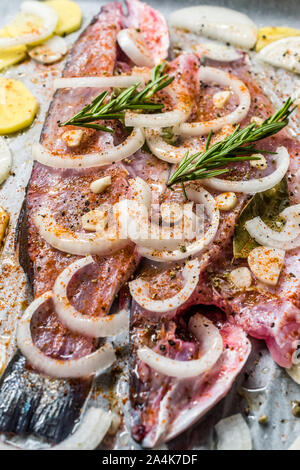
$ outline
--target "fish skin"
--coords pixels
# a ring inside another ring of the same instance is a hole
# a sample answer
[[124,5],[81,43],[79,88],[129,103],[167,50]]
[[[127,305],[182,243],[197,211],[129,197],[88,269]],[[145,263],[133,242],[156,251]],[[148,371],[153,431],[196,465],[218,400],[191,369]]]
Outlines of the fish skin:
[[65,439],[73,429],[74,423],[78,420],[91,386],[91,379],[65,381],[42,377],[30,370],[26,370],[25,359],[18,350],[8,365],[0,381],[0,428],[8,433],[17,433],[21,436],[35,435],[51,442],[59,442]]

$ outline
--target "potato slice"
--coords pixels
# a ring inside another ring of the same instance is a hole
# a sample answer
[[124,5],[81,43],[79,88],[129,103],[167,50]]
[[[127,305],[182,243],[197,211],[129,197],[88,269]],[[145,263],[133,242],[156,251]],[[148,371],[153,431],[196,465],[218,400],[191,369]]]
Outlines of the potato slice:
[[[23,60],[26,56],[27,49],[25,45],[21,45],[19,46],[11,47],[11,48],[4,50],[0,50],[0,71]],[[4,30],[0,30],[0,38],[5,37],[9,36],[8,35]]]
[[[43,26],[43,21],[41,17],[21,12],[17,14],[15,18],[6,26],[5,26],[3,30],[6,37],[16,37],[34,33],[39,31]],[[31,46],[37,45],[43,42],[49,38],[45,38],[41,41],[37,41],[30,44]]]
[[258,32],[258,37],[255,49],[257,53],[263,48],[269,44],[275,41],[285,38],[295,36],[300,36],[300,30],[292,28],[286,27],[262,27]]
[[35,98],[22,82],[12,79],[0,77],[0,134],[2,135],[15,132],[27,127],[33,122],[38,109],[38,104]]
[[63,35],[69,34],[79,29],[81,25],[82,19],[82,13],[80,7],[74,2],[70,0],[48,0],[44,3],[46,4],[54,9],[58,15],[58,23],[55,30],[55,33],[62,36]]

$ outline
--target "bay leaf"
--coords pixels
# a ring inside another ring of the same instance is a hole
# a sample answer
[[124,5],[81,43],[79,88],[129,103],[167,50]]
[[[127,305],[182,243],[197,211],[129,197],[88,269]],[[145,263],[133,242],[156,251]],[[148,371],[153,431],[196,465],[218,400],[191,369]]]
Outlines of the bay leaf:
[[290,206],[288,187],[286,179],[285,177],[282,181],[269,190],[264,192],[255,194],[243,209],[240,215],[235,228],[233,244],[234,258],[247,258],[249,254],[255,247],[259,246],[253,238],[249,234],[245,227],[246,222],[258,216],[260,216],[267,225],[274,230],[279,231],[281,230],[282,226],[279,215],[284,209]]

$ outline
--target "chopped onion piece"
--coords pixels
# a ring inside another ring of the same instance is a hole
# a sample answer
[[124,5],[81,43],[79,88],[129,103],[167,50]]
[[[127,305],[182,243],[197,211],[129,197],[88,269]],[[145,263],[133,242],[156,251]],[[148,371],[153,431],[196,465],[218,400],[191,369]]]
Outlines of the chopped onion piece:
[[67,88],[82,88],[86,87],[101,88],[109,88],[113,87],[120,88],[125,88],[129,87],[138,83],[144,83],[144,79],[139,75],[117,75],[119,76],[83,77],[59,78],[54,80],[53,85],[54,89]]
[[225,116],[208,121],[201,122],[183,123],[178,126],[175,130],[176,133],[187,136],[199,136],[208,134],[211,131],[215,132],[219,130],[224,126],[228,124],[236,124],[242,121],[246,116],[249,110],[251,102],[251,97],[247,86],[241,81],[234,76],[226,72],[216,68],[210,67],[200,67],[198,72],[199,80],[202,82],[215,82],[222,86],[230,87],[230,89],[239,97],[239,106],[231,113]]
[[130,111],[126,111],[125,116],[125,125],[128,127],[134,127],[139,128],[144,127],[146,128],[169,127],[177,125],[185,121],[189,117],[192,107],[191,99],[182,85],[178,81],[174,80],[166,89],[175,105],[173,110],[159,113],[147,114],[137,113]]
[[277,155],[274,155],[274,159],[277,167],[275,171],[269,175],[261,178],[242,181],[235,181],[222,179],[214,177],[202,180],[203,184],[208,187],[215,190],[225,192],[229,191],[238,192],[249,194],[252,194],[265,191],[272,188],[283,179],[289,167],[290,159],[288,151],[285,147],[277,147]]
[[250,430],[248,426],[243,418],[241,414],[237,414],[230,417],[223,419],[217,423],[215,427],[217,435],[218,441],[217,446],[217,450],[252,450],[252,442]]
[[129,324],[129,318],[128,311],[122,310],[116,314],[107,315],[102,317],[89,316],[78,311],[72,306],[68,298],[67,290],[69,282],[76,272],[94,262],[92,256],[87,257],[76,261],[63,270],[57,278],[54,285],[53,292],[53,301],[55,306],[55,310],[62,323],[70,330],[81,334],[85,336],[98,338],[102,337],[113,336],[128,330]]
[[26,14],[35,15],[42,18],[44,24],[40,31],[30,34],[26,34],[16,37],[10,37],[0,38],[0,49],[6,49],[15,46],[25,44],[30,44],[48,38],[54,31],[58,21],[58,17],[56,11],[52,8],[43,3],[36,1],[26,1],[21,4],[20,9],[22,13]]
[[259,51],[257,58],[265,62],[274,66],[289,70],[295,73],[300,73],[299,57],[298,57],[300,45],[300,38],[297,36],[293,37],[288,37],[272,42]]
[[170,15],[169,20],[171,26],[186,30],[228,43],[231,43],[239,47],[250,49],[255,45],[257,36],[257,28],[251,19],[243,13],[232,9],[215,6],[202,5],[200,6],[194,6],[177,10]]
[[181,379],[189,378],[198,376],[210,370],[218,360],[223,351],[223,341],[218,329],[211,321],[204,316],[196,313],[189,321],[189,329],[203,345],[203,354],[200,359],[185,361],[176,360],[165,357],[155,352],[146,346],[139,348],[137,353],[140,360],[144,362],[156,371],[167,376],[174,377]]
[[130,135],[125,141],[118,145],[107,149],[100,152],[83,155],[76,155],[72,156],[51,154],[51,152],[40,144],[36,143],[32,145],[32,155],[35,160],[44,165],[56,168],[87,168],[105,166],[122,160],[131,156],[143,146],[145,139],[143,131],[140,129],[134,129]]
[[138,66],[143,67],[147,67],[152,68],[155,64],[152,55],[145,42],[142,34],[135,29],[131,28],[127,29],[123,29],[118,33],[117,37],[117,41],[120,47],[126,55],[130,58],[132,62]]
[[202,42],[194,46],[193,48],[196,52],[196,53],[202,57],[206,57],[213,60],[217,61],[226,62],[231,62],[237,60],[241,58],[241,52],[237,50],[233,47],[212,41],[208,40],[203,41],[201,37]]
[[10,173],[12,166],[12,156],[9,148],[4,138],[1,137],[0,140],[0,184],[2,184],[8,177]]
[[300,450],[300,435],[293,443],[288,450]]
[[300,247],[300,204],[292,206],[283,211],[280,215],[282,218],[286,219],[286,224],[281,232],[276,232],[266,225],[260,217],[257,217],[246,222],[245,227],[249,233],[259,244],[270,247],[285,250],[291,250]]
[[47,374],[48,376],[58,378],[77,378],[100,373],[112,365],[116,358],[113,348],[110,344],[106,344],[93,353],[78,359],[66,360],[59,360],[46,356],[33,342],[31,332],[31,321],[32,317],[44,303],[52,297],[52,292],[49,291],[33,301],[24,313],[18,325],[17,332],[17,340],[18,346],[22,353],[34,368]]
[[139,246],[139,252],[141,256],[158,262],[175,261],[181,260],[187,258],[187,257],[196,255],[212,242],[217,232],[219,226],[220,214],[214,198],[204,188],[200,188],[200,190],[194,190],[186,187],[186,193],[189,199],[199,204],[203,204],[210,219],[210,224],[208,229],[202,237],[193,242],[173,251],[158,251],[154,248],[147,248]]
[[52,214],[45,210],[43,213],[41,212],[35,215],[34,220],[41,236],[53,247],[63,252],[71,254],[84,256],[89,255],[106,255],[111,254],[125,247],[128,242],[125,240],[119,238],[117,233],[112,233],[109,231],[101,231],[96,233],[74,232],[57,224]]
[[99,408],[92,407],[86,411],[82,419],[74,433],[61,443],[51,448],[51,450],[93,450],[97,448],[107,433],[111,424],[112,417],[111,413],[105,411]]
[[194,291],[199,280],[200,270],[200,262],[196,259],[189,262],[187,262],[182,272],[182,275],[185,283],[183,288],[174,296],[163,300],[153,300],[149,295],[149,283],[139,278],[129,283],[130,292],[135,301],[145,309],[152,312],[163,313],[179,308],[182,305],[188,300]]

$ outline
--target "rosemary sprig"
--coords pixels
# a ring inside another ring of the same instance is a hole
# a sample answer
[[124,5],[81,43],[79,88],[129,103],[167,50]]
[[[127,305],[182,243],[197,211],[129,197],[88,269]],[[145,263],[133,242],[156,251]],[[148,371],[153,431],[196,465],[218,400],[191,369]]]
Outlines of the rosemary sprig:
[[253,157],[253,153],[271,153],[273,152],[257,148],[253,143],[277,133],[287,126],[289,121],[288,118],[295,109],[294,102],[291,98],[288,98],[285,104],[278,111],[268,118],[260,125],[253,123],[241,129],[239,124],[233,133],[221,141],[216,143],[209,147],[212,136],[212,131],[208,136],[205,151],[196,153],[190,156],[188,150],[178,168],[171,176],[167,184],[171,188],[174,184],[181,183],[182,186],[185,182],[218,176],[228,172],[229,168],[224,168],[229,162],[235,162],[260,159],[257,157]]
[[154,94],[166,87],[173,81],[174,77],[170,77],[163,73],[166,66],[166,62],[164,62],[153,68],[151,72],[151,79],[142,90],[138,92],[139,83],[132,86],[119,93],[114,91],[108,99],[108,92],[104,91],[95,98],[91,103],[87,105],[75,115],[63,123],[59,123],[59,126],[63,126],[70,125],[91,128],[109,132],[113,132],[113,130],[104,126],[94,123],[99,120],[113,120],[115,119],[124,120],[125,110],[142,110],[145,112],[151,112],[163,109],[164,104],[151,102],[150,99]]

